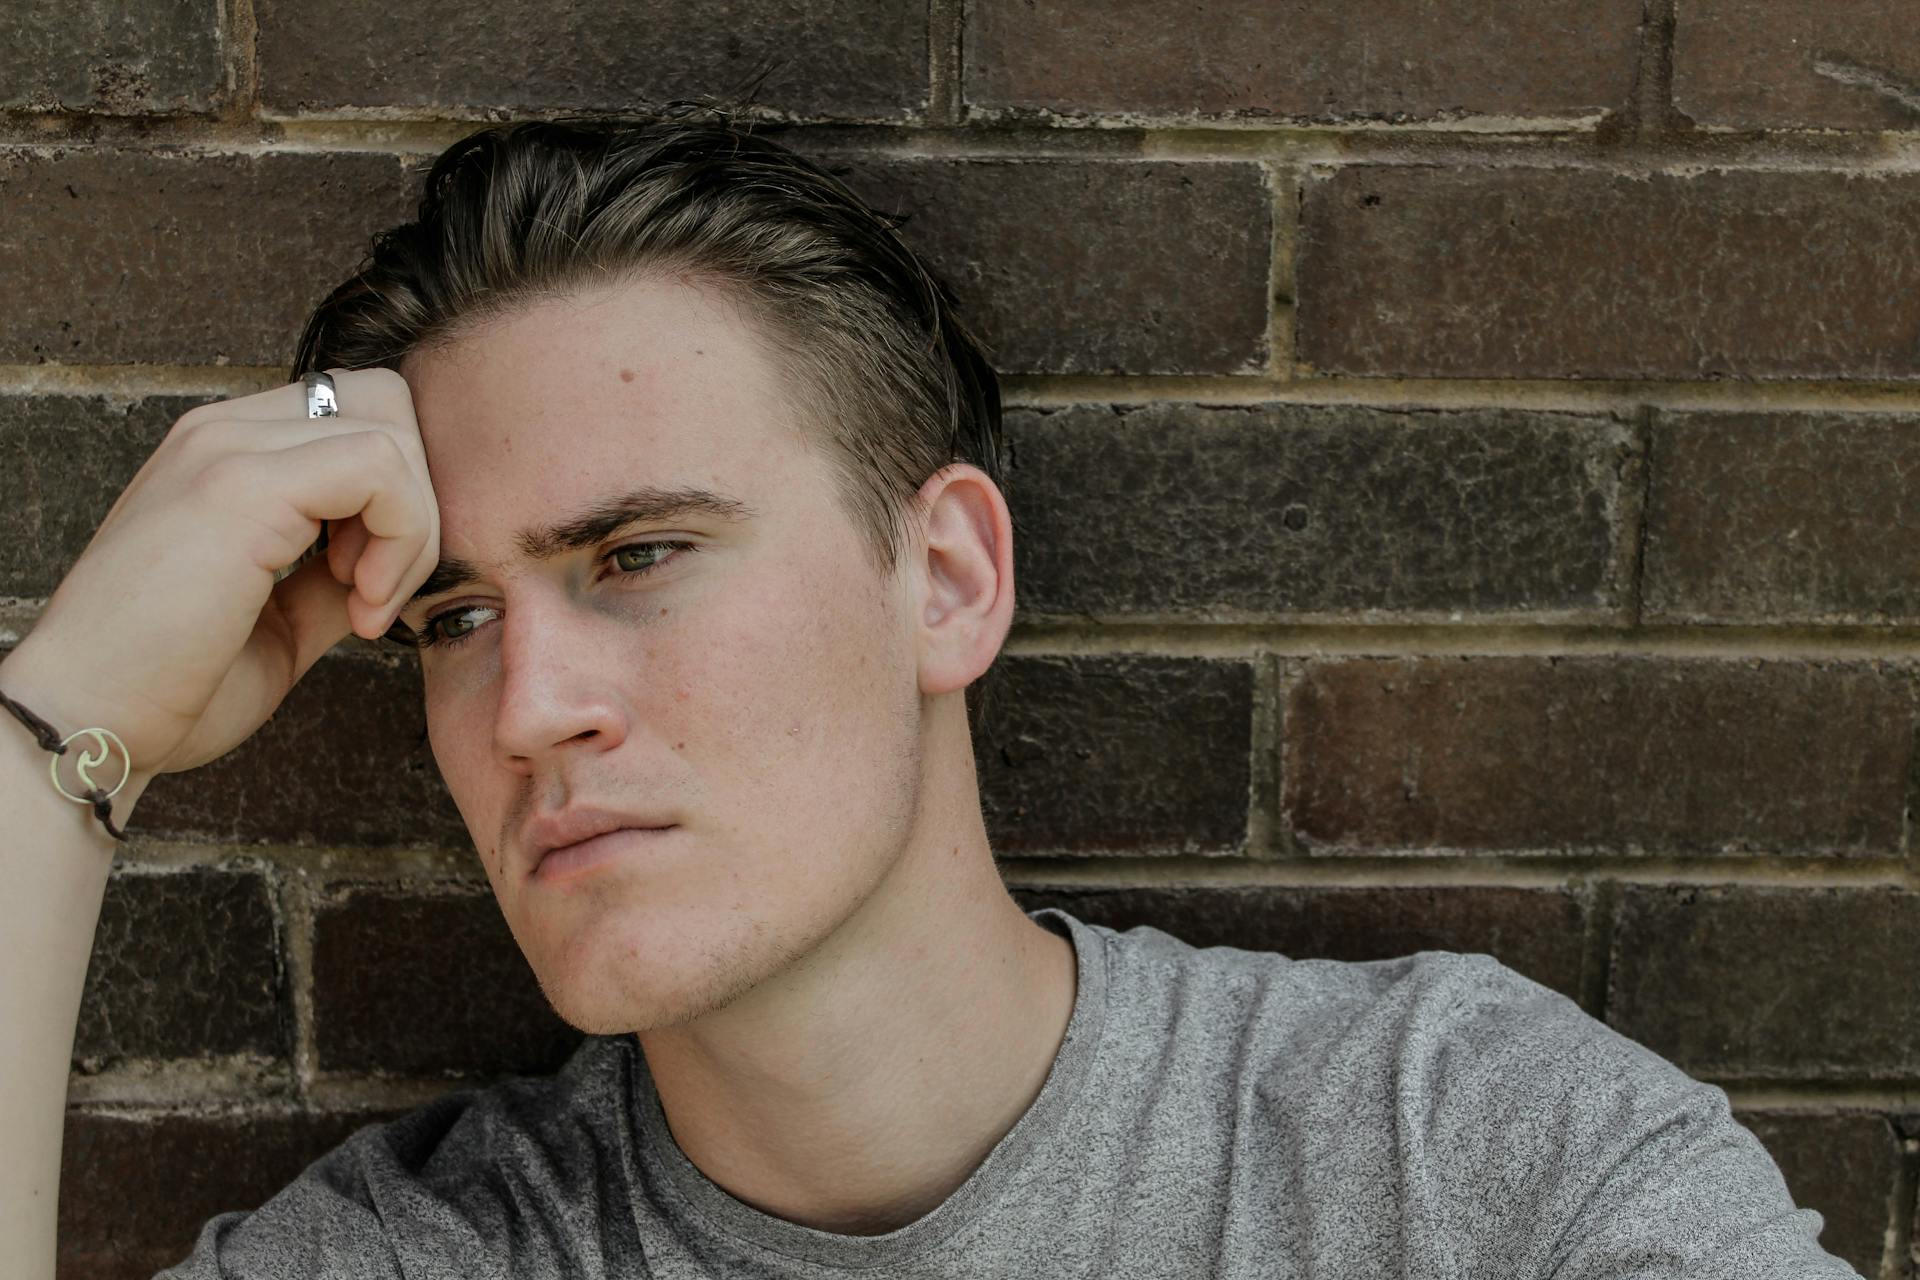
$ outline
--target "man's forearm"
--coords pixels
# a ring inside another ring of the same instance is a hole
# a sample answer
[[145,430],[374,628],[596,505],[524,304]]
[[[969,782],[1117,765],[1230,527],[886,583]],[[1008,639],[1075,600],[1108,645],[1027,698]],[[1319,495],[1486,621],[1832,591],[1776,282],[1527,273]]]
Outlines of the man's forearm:
[[[80,1000],[95,930],[116,844],[89,808],[59,796],[48,775],[53,754],[38,745],[27,726],[0,708],[0,867],[6,886],[0,893],[0,1106],[0,1133],[8,1134],[6,1156],[0,1160],[0,1258],[6,1258],[6,1274],[25,1280],[51,1280],[54,1274],[58,1191],[67,1080]],[[60,723],[56,694],[35,688],[16,664],[0,663],[0,690],[65,732],[85,726]],[[135,775],[113,799],[115,824],[122,827],[146,780]]]

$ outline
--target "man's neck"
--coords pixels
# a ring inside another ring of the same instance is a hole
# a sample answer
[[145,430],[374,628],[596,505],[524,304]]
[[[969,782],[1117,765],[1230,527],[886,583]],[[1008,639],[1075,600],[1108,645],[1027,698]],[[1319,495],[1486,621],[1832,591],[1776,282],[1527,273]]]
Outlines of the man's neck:
[[692,1164],[733,1197],[784,1220],[843,1234],[876,1235],[904,1226],[935,1208],[966,1180],[1036,1099],[1064,1037],[1077,991],[1073,944],[1027,917],[1007,893],[989,852],[975,802],[924,826],[932,838],[915,840],[869,899],[815,951],[733,1004],[693,1024],[642,1032],[639,1037],[672,1134]]

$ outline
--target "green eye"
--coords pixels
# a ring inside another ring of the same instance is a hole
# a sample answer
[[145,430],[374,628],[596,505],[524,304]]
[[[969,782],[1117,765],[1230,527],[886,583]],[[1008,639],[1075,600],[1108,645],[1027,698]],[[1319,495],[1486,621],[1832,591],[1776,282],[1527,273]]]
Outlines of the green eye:
[[[658,563],[675,548],[689,545],[684,543],[653,542],[624,546],[611,553],[609,557],[623,572],[644,572]],[[642,553],[642,562],[637,564],[621,564],[619,558],[635,553]]]
[[473,608],[458,608],[440,620],[440,635],[446,639],[458,639],[472,629],[472,624],[464,621]]
[[[621,546],[603,558],[616,573],[629,577],[637,577],[649,573],[673,553],[697,551],[697,544],[681,540],[662,540]],[[447,629],[449,624],[470,613],[498,611],[487,605],[461,605],[424,619],[415,644],[418,649],[460,645],[477,630],[477,625],[451,632]]]

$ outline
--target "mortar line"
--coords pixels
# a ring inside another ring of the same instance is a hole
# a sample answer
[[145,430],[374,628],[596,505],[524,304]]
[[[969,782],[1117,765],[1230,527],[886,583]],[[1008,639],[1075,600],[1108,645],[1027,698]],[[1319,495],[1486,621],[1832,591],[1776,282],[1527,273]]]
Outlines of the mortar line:
[[[968,112],[965,124],[932,126],[911,120],[858,121],[806,115],[755,104],[742,110],[743,119],[778,124],[815,148],[910,154],[931,149],[946,154],[1008,157],[1077,155],[1204,161],[1275,159],[1318,165],[1395,164],[1577,168],[1622,171],[1722,169],[1905,172],[1920,168],[1920,141],[1907,129],[1830,130],[1820,127],[1757,129],[1684,127],[1620,133],[1603,110],[1576,117],[1483,117],[1412,122],[1275,120],[1264,115],[1197,122],[1169,114],[1107,113],[1093,117],[1026,118],[985,111]],[[235,151],[326,149],[432,151],[496,119],[487,109],[436,112],[415,107],[342,107],[280,114],[260,109],[249,114],[104,117],[82,110],[0,109],[0,146],[65,147],[84,140],[112,147],[153,145]],[[518,111],[515,118],[538,119],[569,114],[566,108]]]
[[1588,877],[1583,887],[1588,894],[1588,908],[1581,966],[1581,1005],[1594,1017],[1604,1021],[1609,997],[1613,937],[1615,928],[1620,881],[1612,876]]
[[1911,663],[1920,658],[1920,627],[1783,627],[1777,631],[1749,626],[1581,626],[1542,622],[1381,623],[1373,625],[1336,622],[1258,623],[1161,622],[1113,618],[1064,622],[1035,619],[1016,622],[1004,650],[1013,655],[1115,655],[1150,652],[1166,656],[1242,658],[1269,651],[1288,658],[1333,661],[1352,658],[1547,657],[1593,657]]
[[1856,1110],[1891,1116],[1920,1110],[1920,1079],[1909,1081],[1836,1081],[1814,1080],[1746,1083],[1730,1082],[1706,1074],[1694,1077],[1724,1090],[1733,1108],[1752,1111],[1803,1110],[1822,1112],[1837,1110]]
[[1279,853],[1278,787],[1276,765],[1279,749],[1280,660],[1273,654],[1257,653],[1252,664],[1253,684],[1249,752],[1249,783],[1247,857],[1266,861]]
[[[1243,888],[1520,887],[1572,890],[1602,881],[1663,887],[1681,883],[1707,886],[1858,889],[1891,888],[1920,892],[1920,868],[1904,856],[1747,853],[1693,855],[1552,849],[1480,851],[1439,848],[1310,855],[1281,853],[1269,858],[1146,853],[1075,856],[996,856],[996,862],[1007,882],[1030,886]],[[353,848],[250,844],[245,847],[141,840],[139,860],[117,866],[116,874],[166,874],[243,862],[277,868],[301,878],[298,908],[310,914],[321,895],[402,889],[423,897],[483,897],[492,889],[465,851],[371,844]],[[311,945],[299,958],[301,977],[311,977]]]
[[[1831,380],[1657,381],[1518,378],[1482,379],[1356,377],[1286,371],[1276,376],[1247,374],[1082,376],[1005,373],[1000,376],[1006,409],[1049,409],[1088,404],[1189,404],[1200,407],[1345,406],[1412,412],[1506,409],[1627,416],[1645,411],[1846,413],[1920,416],[1920,379],[1910,383]],[[280,366],[0,363],[0,394],[104,395],[131,398],[153,395],[237,396],[284,385],[284,370]]]
[[1615,893],[1627,886],[1872,890],[1889,888],[1920,893],[1920,876],[1900,858],[1772,854],[1733,854],[1700,856],[1505,850],[1495,853],[1426,849],[1396,853],[1385,851],[1262,860],[1229,857],[1114,855],[1079,858],[1031,856],[997,858],[1005,882],[1024,887],[1246,889],[1311,888],[1530,888],[1576,890],[1584,882],[1612,881]]
[[1654,430],[1655,412],[1651,406],[1642,405],[1636,416],[1635,434],[1637,438],[1640,471],[1636,507],[1628,524],[1633,539],[1629,588],[1630,626],[1640,628],[1644,623],[1647,585],[1646,564],[1654,480]]
[[[1910,714],[1913,718],[1910,725],[1909,748],[1910,753],[1906,777],[1905,800],[1902,827],[1903,848],[1909,859],[1916,859],[1915,834],[1916,810],[1920,810],[1920,714],[1915,714],[1915,710],[1920,707],[1920,672],[1911,673],[1907,682]],[[1916,869],[1920,869],[1920,861],[1915,861]]]
[[[1790,623],[1777,627],[1736,624],[1667,624],[1630,628],[1622,624],[1576,624],[1554,619],[1425,620],[1415,617],[1369,623],[1338,619],[1245,622],[1114,617],[1066,620],[1032,617],[1015,621],[1003,651],[1014,656],[1110,656],[1151,653],[1159,656],[1251,660],[1266,652],[1290,659],[1331,662],[1360,658],[1593,658],[1758,661],[1809,663],[1888,664],[1905,669],[1920,660],[1920,624],[1874,626]],[[0,597],[0,645],[29,633],[46,603],[42,598]],[[322,660],[406,663],[413,655],[355,637],[344,640]]]
[[1642,139],[1669,134],[1692,123],[1677,114],[1673,99],[1675,42],[1677,30],[1676,0],[1647,0],[1643,12],[1641,44],[1635,70],[1635,134]]
[[258,23],[253,0],[230,0],[233,6],[229,30],[232,45],[228,67],[234,78],[228,108],[220,118],[234,128],[258,128],[260,81],[258,61]]
[[1896,1125],[1895,1132],[1900,1139],[1901,1150],[1888,1200],[1889,1220],[1881,1269],[1882,1280],[1908,1280],[1913,1273],[1909,1268],[1914,1218],[1920,1215],[1920,1200],[1916,1200],[1916,1185],[1920,1183],[1920,1152],[1913,1141],[1905,1138]]
[[927,43],[929,79],[927,123],[937,126],[956,127],[963,122],[965,115],[964,92],[964,60],[965,0],[928,0],[927,17]]
[[283,946],[293,1017],[293,1073],[295,1096],[304,1104],[310,1103],[312,1084],[317,1072],[317,1058],[313,990],[313,915],[310,885],[304,868],[284,867],[276,877],[287,933]]
[[1299,181],[1297,172],[1272,162],[1264,162],[1261,166],[1270,219],[1269,262],[1266,305],[1268,357],[1266,375],[1276,385],[1290,385],[1296,377],[1295,336],[1296,289],[1294,276],[1296,223],[1299,215]]

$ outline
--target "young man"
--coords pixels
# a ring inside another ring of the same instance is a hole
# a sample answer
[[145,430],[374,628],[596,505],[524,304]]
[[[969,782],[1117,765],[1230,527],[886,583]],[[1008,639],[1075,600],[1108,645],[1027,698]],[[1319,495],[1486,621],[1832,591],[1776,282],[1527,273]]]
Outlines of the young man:
[[[212,1220],[173,1277],[835,1276],[1357,1277],[1849,1276],[1724,1097],[1489,957],[1436,952],[1369,964],[1300,961],[1020,911],[1000,881],[982,823],[965,701],[1006,637],[1015,591],[993,377],[937,281],[839,183],[781,148],[716,125],[529,124],[488,129],[441,157],[418,222],[396,230],[309,324],[297,371],[333,370],[339,418],[305,420],[297,385],[189,414],[133,485],[0,676],[0,690],[60,726],[123,725],[137,781],[228,750],[347,629],[418,645],[432,749],[514,935],[557,1011],[593,1036],[559,1075],[457,1094],[349,1139],[261,1209]],[[42,796],[22,731],[4,793],[84,874],[34,862],[41,945],[72,962],[106,838]],[[96,626],[131,609],[124,593],[181,543],[143,607],[243,618],[201,648],[153,655]],[[72,1022],[72,1005],[0,986],[13,1029]],[[239,555],[186,535],[232,505],[261,533]],[[0,1103],[58,1114],[45,1062],[40,1095],[12,1081]],[[333,521],[326,556],[273,584],[325,518]],[[25,1255],[51,1228],[18,1209],[4,1221]]]

